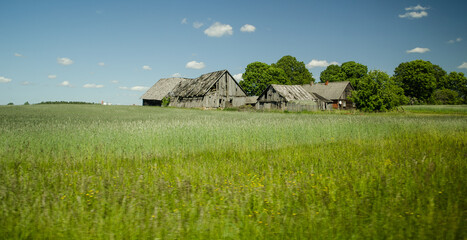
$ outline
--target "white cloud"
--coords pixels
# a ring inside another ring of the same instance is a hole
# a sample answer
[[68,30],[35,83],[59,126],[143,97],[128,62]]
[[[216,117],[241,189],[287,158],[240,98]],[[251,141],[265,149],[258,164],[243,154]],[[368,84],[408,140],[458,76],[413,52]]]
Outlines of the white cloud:
[[255,26],[248,24],[246,24],[242,26],[240,30],[242,32],[255,32],[256,28]]
[[148,70],[149,71],[153,69],[149,66],[147,65],[146,65],[142,66],[143,71],[144,70]]
[[30,85],[32,85],[32,83],[28,81],[25,81],[21,82],[21,85],[25,86]]
[[138,91],[143,92],[148,90],[150,88],[148,87],[142,86],[126,87],[122,87],[124,86],[118,88],[124,90]]
[[23,57],[23,55],[18,53],[14,53],[14,56],[19,57]]
[[467,62],[463,62],[459,67],[458,65],[458,68],[463,69],[467,69]]
[[198,29],[204,25],[204,23],[198,22],[194,22],[193,25],[194,28]]
[[48,75],[48,78],[51,79],[55,79],[58,77],[55,75]]
[[310,69],[310,68],[321,67],[326,67],[330,65],[339,65],[339,63],[334,61],[330,62],[329,62],[325,60],[320,60],[312,59],[307,65],[306,63],[306,67]]
[[449,40],[448,43],[452,44],[457,42],[461,42],[463,39],[459,37],[459,38],[454,39],[456,40]]
[[187,18],[183,18],[181,22],[181,24],[187,24]]
[[234,77],[234,80],[235,78],[238,82],[243,80],[242,75],[244,74],[240,73],[238,74],[236,74],[232,77]]
[[428,12],[425,11],[429,9],[428,7],[423,7],[420,5],[416,5],[418,6],[409,7],[405,8],[406,12],[405,14],[400,14],[399,17],[401,18],[416,19],[429,16],[428,15]]
[[423,11],[419,12],[408,12],[404,14],[400,14],[399,17],[402,18],[416,19],[428,16],[428,13],[426,11]]
[[418,6],[410,7],[405,8],[406,11],[422,11],[430,9],[427,7],[422,7],[421,5],[416,5]]
[[191,61],[186,64],[186,68],[195,69],[201,69],[205,68],[205,66],[204,62],[201,62]]
[[71,87],[71,85],[69,81],[63,81],[63,82],[58,85],[60,86],[67,87]]
[[232,35],[233,33],[232,27],[231,26],[227,24],[223,24],[219,22],[215,22],[215,23],[205,30],[204,32],[207,36],[212,37],[221,37],[225,35]]
[[105,63],[103,62],[99,62],[98,65],[101,66],[105,66]]
[[57,63],[63,65],[69,65],[73,64],[73,61],[71,59],[67,58],[57,58]]
[[102,88],[105,86],[103,85],[98,85],[93,83],[89,84],[89,83],[82,86],[85,88]]
[[425,53],[431,50],[428,48],[424,48],[416,47],[416,48],[409,50],[405,51],[408,53]]
[[176,73],[172,74],[172,77],[181,77],[181,74],[179,73]]
[[0,83],[7,83],[12,81],[12,79],[1,76],[0,77]]
[[119,82],[118,80],[112,80],[111,83],[116,84],[120,83]]

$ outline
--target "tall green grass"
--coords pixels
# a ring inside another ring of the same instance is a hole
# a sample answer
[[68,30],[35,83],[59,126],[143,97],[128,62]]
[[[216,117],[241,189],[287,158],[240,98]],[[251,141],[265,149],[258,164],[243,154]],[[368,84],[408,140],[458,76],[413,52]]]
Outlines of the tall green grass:
[[183,109],[115,106],[55,105],[0,107],[0,227],[0,237],[8,239],[41,239],[45,238],[88,239],[250,239],[260,238],[276,239],[409,239],[418,238],[463,239],[467,237],[466,170],[467,117],[455,115],[371,114],[367,115],[295,114],[207,111]]
[[467,105],[412,105],[408,106],[404,106],[402,107],[405,111],[413,113],[418,113],[439,114],[458,114],[467,115]]

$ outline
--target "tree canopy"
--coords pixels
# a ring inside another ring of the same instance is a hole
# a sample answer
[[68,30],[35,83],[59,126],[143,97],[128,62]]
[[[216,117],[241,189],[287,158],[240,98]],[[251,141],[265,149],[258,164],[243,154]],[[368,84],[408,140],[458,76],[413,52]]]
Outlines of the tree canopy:
[[290,84],[289,79],[283,70],[279,68],[273,67],[265,63],[259,62],[255,62],[248,64],[243,75],[243,80],[238,83],[249,96],[258,96],[271,84]]
[[321,73],[320,78],[321,82],[325,82],[327,81],[331,82],[344,81],[350,81],[353,87],[356,88],[357,84],[359,80],[367,75],[368,68],[364,65],[353,61],[343,63],[341,66],[335,65],[330,65]]
[[406,96],[420,100],[426,102],[429,100],[437,86],[437,77],[443,74],[439,67],[435,67],[431,62],[427,61],[419,60],[409,62],[402,63],[394,70],[394,77],[396,81],[404,90]]
[[346,79],[346,74],[342,71],[340,66],[338,65],[336,65],[332,64],[334,65],[329,65],[325,70],[321,72],[320,76],[320,80],[321,82],[325,82],[327,81],[332,82],[345,81]]
[[358,90],[352,92],[351,100],[355,103],[357,108],[364,111],[385,111],[390,110],[400,105],[407,103],[407,99],[404,95],[403,89],[396,84],[393,78],[389,77],[389,75],[382,71],[374,70],[359,79],[356,87]]
[[289,84],[293,85],[297,85],[308,84],[315,81],[312,75],[308,70],[305,65],[304,62],[298,61],[295,57],[288,55],[287,55],[278,60],[277,63],[270,65],[273,67],[279,68],[283,70],[287,76],[289,80]]

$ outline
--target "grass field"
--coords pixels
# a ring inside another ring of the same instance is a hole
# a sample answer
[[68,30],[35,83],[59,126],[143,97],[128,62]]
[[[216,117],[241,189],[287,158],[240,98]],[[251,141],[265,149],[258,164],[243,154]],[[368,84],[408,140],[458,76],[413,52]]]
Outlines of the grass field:
[[467,117],[463,114],[419,114],[414,110],[384,114],[309,114],[214,111],[149,107],[82,105],[33,105],[29,106],[0,106],[0,238],[5,239],[377,239],[467,239]]

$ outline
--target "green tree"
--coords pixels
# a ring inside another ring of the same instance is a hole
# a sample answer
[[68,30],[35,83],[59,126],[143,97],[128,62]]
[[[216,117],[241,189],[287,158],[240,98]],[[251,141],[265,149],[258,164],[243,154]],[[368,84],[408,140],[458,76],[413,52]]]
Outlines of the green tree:
[[288,55],[283,57],[274,64],[271,64],[272,67],[274,67],[282,69],[285,73],[291,85],[296,85],[309,84],[310,82],[314,82],[314,79],[312,75],[308,70],[305,65],[304,62],[298,61],[295,57]]
[[448,105],[458,104],[462,102],[462,100],[458,97],[458,93],[456,91],[449,89],[438,89],[433,92],[432,99],[434,104],[450,104]]
[[462,103],[467,103],[467,98],[466,100],[467,92],[467,79],[464,75],[463,73],[453,72],[452,72],[448,75],[444,76],[438,84],[438,88],[441,89],[449,89],[455,91],[462,100]]
[[341,66],[334,65],[330,65],[321,73],[320,78],[321,82],[325,82],[327,81],[331,82],[342,81],[350,81],[353,87],[357,90],[359,78],[360,79],[367,76],[368,69],[365,65],[352,61],[343,63]]
[[355,103],[357,108],[363,111],[388,111],[400,105],[407,103],[407,98],[404,96],[403,89],[396,84],[393,78],[390,78],[389,75],[381,71],[376,70],[374,71],[370,71],[366,76],[359,78],[357,85],[358,90],[352,92],[351,100]]
[[265,63],[259,62],[253,62],[248,65],[245,70],[245,73],[243,73],[243,81],[240,81],[239,85],[242,87],[249,96],[259,95],[271,84],[290,84],[289,80],[286,74],[282,69],[273,67]]
[[358,81],[362,78],[366,76],[367,76],[368,70],[367,66],[364,65],[353,61],[348,61],[350,62],[346,62],[341,65],[341,70],[345,75],[346,81],[350,81],[350,82],[355,89],[357,89],[356,86],[358,86]]
[[332,64],[334,65],[329,65],[325,70],[321,72],[320,77],[320,81],[324,83],[325,82],[327,81],[332,82],[345,81],[346,79],[346,74],[344,73],[339,65],[336,65]]
[[432,63],[428,61],[418,60],[402,63],[395,69],[394,77],[396,81],[404,90],[406,96],[424,101],[428,101],[437,86],[437,77],[441,76],[440,69],[436,69]]

